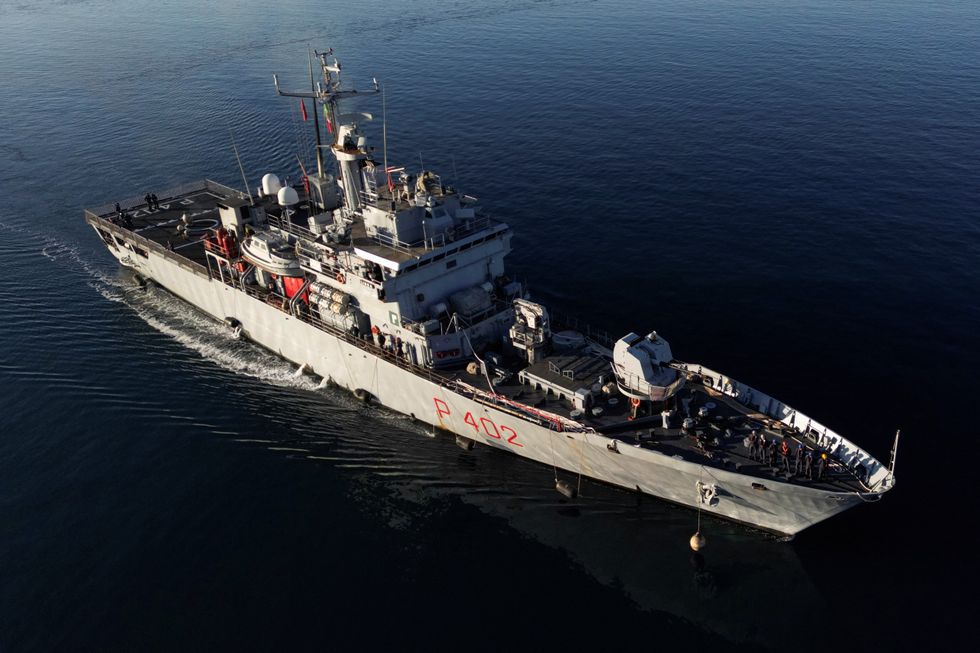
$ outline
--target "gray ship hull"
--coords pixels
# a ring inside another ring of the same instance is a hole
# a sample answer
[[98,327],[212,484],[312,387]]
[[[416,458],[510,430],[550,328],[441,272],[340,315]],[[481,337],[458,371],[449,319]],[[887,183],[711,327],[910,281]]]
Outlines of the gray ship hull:
[[[134,257],[126,250],[108,248],[125,265],[218,320],[235,319],[247,338],[341,387],[369,395],[384,406],[459,436],[560,469],[690,507],[701,507],[704,512],[784,535],[792,535],[868,499],[856,492],[837,492],[772,480],[762,482],[756,477],[711,467],[646,448],[614,443],[613,439],[592,432],[563,432],[526,420],[504,406],[494,406],[463,393],[417,371],[377,355],[358,344],[315,327],[190,266],[180,264],[178,258],[151,249],[146,257]],[[713,485],[714,497],[705,501],[698,484]]]

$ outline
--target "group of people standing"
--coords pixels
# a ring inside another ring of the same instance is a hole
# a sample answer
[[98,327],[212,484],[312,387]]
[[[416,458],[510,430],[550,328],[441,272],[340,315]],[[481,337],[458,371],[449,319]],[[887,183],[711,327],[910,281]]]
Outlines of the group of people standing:
[[146,201],[148,211],[155,211],[160,209],[159,201],[156,194],[147,193],[144,197],[145,203]]
[[115,216],[109,216],[109,220],[115,224],[119,224],[128,229],[132,229],[133,225],[132,216],[125,210],[121,206],[119,202],[116,202],[114,207],[115,211]]
[[804,476],[811,481],[815,478],[819,480],[825,477],[829,463],[829,458],[826,452],[820,452],[819,457],[814,450],[806,446],[803,442],[799,442],[795,448],[790,444],[788,438],[779,439],[774,437],[767,438],[765,434],[753,429],[745,439],[745,445],[748,450],[751,459],[774,468],[782,467],[788,475]]

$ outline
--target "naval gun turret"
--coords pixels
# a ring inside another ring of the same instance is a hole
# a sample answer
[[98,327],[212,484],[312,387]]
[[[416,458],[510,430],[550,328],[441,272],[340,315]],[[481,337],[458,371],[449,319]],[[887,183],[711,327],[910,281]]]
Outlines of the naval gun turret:
[[623,394],[633,399],[655,401],[663,401],[677,392],[684,381],[678,371],[668,366],[673,357],[668,341],[658,336],[654,331],[644,337],[632,332],[615,343],[613,353],[613,365],[619,390]]

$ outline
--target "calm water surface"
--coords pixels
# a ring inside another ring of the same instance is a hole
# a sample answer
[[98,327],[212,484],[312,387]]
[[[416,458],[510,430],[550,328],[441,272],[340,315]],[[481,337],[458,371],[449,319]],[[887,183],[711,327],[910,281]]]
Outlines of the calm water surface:
[[[951,648],[962,641],[978,602],[970,519],[976,508],[976,403],[970,396],[980,368],[980,5],[970,1],[557,0],[231,3],[11,0],[0,9],[0,651],[95,650],[571,647],[780,650]],[[390,155],[440,169],[517,229],[509,267],[539,298],[616,333],[657,328],[681,358],[720,367],[818,417],[885,459],[897,427],[903,431],[896,490],[879,504],[859,507],[784,543],[744,527],[709,521],[704,568],[693,565],[687,545],[695,513],[586,482],[582,501],[563,503],[546,468],[481,448],[469,455],[396,414],[360,405],[229,334],[163,292],[137,290],[83,223],[81,209],[205,176],[241,186],[228,135],[233,129],[252,185],[267,170],[297,176],[295,156],[311,143],[293,103],[274,97],[272,72],[290,86],[304,84],[306,48],[335,47],[351,79],[366,88],[375,75],[387,85]]]

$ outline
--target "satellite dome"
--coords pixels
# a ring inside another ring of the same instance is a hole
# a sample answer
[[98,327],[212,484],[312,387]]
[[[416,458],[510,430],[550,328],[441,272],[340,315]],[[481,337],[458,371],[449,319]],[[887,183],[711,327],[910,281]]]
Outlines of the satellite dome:
[[269,173],[262,177],[262,187],[264,194],[268,196],[275,195],[283,187],[277,175]]
[[284,206],[288,206],[296,204],[299,202],[299,197],[297,191],[293,188],[288,186],[280,189],[277,195],[279,205]]

